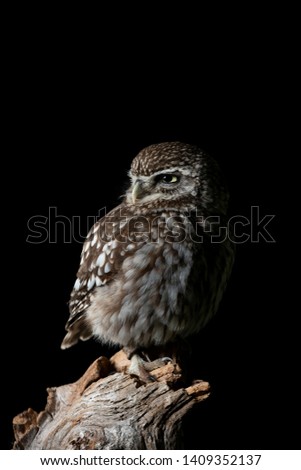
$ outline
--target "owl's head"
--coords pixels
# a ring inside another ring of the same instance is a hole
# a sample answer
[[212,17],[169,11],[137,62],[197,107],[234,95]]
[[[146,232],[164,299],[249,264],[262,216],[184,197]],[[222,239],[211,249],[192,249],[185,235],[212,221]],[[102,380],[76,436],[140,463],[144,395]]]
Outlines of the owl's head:
[[132,183],[126,194],[126,200],[128,204],[133,204],[137,206],[168,207],[180,207],[186,210],[204,209],[208,212],[224,214],[227,212],[228,194],[220,169],[216,161],[196,146],[178,142],[168,142],[149,146],[141,151],[133,160],[129,174]]

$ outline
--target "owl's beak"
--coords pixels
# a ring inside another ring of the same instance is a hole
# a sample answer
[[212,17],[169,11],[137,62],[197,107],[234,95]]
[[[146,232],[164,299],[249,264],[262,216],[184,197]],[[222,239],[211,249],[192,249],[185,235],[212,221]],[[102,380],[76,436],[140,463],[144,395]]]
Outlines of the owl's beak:
[[137,180],[134,185],[132,191],[132,200],[135,205],[136,200],[141,199],[144,193],[142,182],[139,180]]

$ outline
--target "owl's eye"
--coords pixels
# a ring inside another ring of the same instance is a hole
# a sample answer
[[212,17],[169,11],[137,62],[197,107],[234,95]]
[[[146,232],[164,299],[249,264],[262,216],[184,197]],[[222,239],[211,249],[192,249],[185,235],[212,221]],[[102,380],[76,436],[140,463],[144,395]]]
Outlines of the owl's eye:
[[179,177],[173,174],[168,174],[168,173],[166,174],[161,174],[156,176],[155,179],[156,182],[161,182],[165,183],[170,184],[178,182],[179,178]]

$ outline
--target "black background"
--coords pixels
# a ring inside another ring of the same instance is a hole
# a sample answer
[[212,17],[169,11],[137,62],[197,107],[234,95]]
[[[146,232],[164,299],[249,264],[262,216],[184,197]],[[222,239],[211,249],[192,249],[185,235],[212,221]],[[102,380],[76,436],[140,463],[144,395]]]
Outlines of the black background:
[[[268,40],[256,45],[248,34],[242,37],[243,26],[239,35],[212,47],[197,35],[190,39],[197,49],[191,54],[190,45],[167,41],[160,55],[152,52],[152,44],[143,53],[129,54],[132,45],[110,53],[102,43],[93,50],[67,41],[55,46],[49,38],[40,45],[37,37],[28,35],[25,45],[20,42],[12,82],[11,104],[8,121],[10,125],[9,184],[19,198],[12,205],[4,235],[3,254],[8,256],[7,268],[12,267],[10,306],[5,308],[2,362],[8,368],[2,387],[5,403],[1,410],[1,449],[11,448],[13,440],[11,420],[16,414],[30,407],[38,411],[45,407],[46,387],[57,386],[77,380],[94,359],[107,351],[94,341],[82,343],[66,351],[59,350],[68,314],[67,304],[78,266],[81,249],[81,243],[64,243],[62,224],[58,226],[57,243],[28,244],[28,220],[37,215],[48,217],[49,207],[56,207],[58,214],[70,218],[80,215],[82,234],[87,232],[86,217],[97,216],[99,208],[114,208],[125,186],[130,162],[140,149],[152,143],[175,140],[198,144],[218,160],[228,180],[231,194],[230,214],[250,217],[250,206],[259,206],[261,215],[274,214],[275,218],[268,227],[276,243],[267,243],[261,238],[259,243],[248,242],[239,246],[233,274],[218,314],[202,332],[199,377],[210,382],[213,394],[187,421],[185,428],[186,448],[209,449],[295,448],[296,436],[290,430],[291,398],[287,396],[288,339],[286,314],[281,305],[284,297],[283,244],[280,230],[283,220],[280,211],[284,189],[282,161],[279,157],[283,119],[280,80],[276,78],[279,66],[277,46],[271,47]],[[16,258],[9,253],[11,239],[16,247]],[[192,429],[197,417],[199,425]]]

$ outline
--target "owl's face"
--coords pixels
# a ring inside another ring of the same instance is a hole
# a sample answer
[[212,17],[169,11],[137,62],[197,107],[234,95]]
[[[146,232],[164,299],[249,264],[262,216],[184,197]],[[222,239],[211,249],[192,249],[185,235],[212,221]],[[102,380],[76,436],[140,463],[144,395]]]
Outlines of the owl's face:
[[126,194],[126,203],[137,206],[146,206],[151,205],[155,207],[161,206],[167,208],[170,204],[176,206],[180,204],[182,208],[193,210],[199,207],[208,209],[216,213],[226,213],[228,195],[221,177],[219,168],[215,161],[197,147],[179,142],[168,142],[144,148],[133,160],[129,174],[132,183]]
[[178,200],[188,196],[192,197],[197,195],[198,189],[198,181],[191,176],[191,169],[188,167],[184,168],[176,167],[166,167],[168,168],[153,173],[150,176],[141,174],[142,175],[136,175],[130,174],[132,184],[127,194],[127,202],[138,205],[153,202],[164,202],[167,200]]

